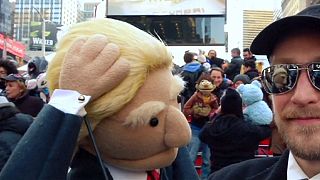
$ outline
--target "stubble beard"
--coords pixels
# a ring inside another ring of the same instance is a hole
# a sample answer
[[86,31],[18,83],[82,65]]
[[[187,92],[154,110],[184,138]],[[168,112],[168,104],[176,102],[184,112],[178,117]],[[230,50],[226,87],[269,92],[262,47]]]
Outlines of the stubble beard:
[[287,145],[288,149],[290,149],[293,154],[294,155],[302,159],[309,160],[320,160],[320,125],[298,126],[297,123],[290,122],[291,120],[287,118],[291,118],[298,117],[304,115],[316,116],[313,112],[320,113],[320,110],[314,111],[299,109],[295,109],[287,107],[281,112],[275,112],[275,116],[274,116],[279,133],[284,141]]

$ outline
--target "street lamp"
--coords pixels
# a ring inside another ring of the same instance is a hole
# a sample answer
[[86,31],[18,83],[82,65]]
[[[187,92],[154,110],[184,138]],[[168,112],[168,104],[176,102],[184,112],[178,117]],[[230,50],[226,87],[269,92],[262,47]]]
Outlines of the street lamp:
[[44,19],[44,18],[37,8],[33,7],[33,9],[35,9],[40,16],[42,20],[42,53],[44,58],[45,56],[45,50],[46,52],[45,47],[46,43],[45,34],[46,27],[45,22],[49,21]]

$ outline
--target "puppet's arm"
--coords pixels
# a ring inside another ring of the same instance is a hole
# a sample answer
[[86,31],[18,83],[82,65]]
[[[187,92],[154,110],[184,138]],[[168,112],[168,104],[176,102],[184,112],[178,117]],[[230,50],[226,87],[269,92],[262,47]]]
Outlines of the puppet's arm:
[[[89,96],[85,102],[78,102],[78,98],[80,94],[74,91],[65,93],[63,91],[60,97],[55,95],[57,93],[53,93],[51,101],[54,104],[45,105],[35,120],[20,141],[13,152],[0,174],[0,179],[13,179],[17,180],[32,179],[65,179],[70,161],[76,142],[82,121],[82,117],[64,112],[69,112],[75,114],[79,112],[89,100]],[[54,107],[59,104],[60,102],[60,110]],[[65,107],[61,107],[61,104],[64,104],[68,102]]]
[[[19,143],[0,174],[0,179],[12,179],[16,180],[35,179],[66,179],[67,172],[78,136],[79,131],[82,123],[82,117],[70,113],[74,112],[72,108],[70,112],[67,103],[80,103],[76,99],[70,100],[64,96],[62,98],[63,105],[54,103],[55,99],[53,96],[49,103],[44,107]],[[93,100],[113,88],[126,77],[129,72],[129,64],[126,60],[119,58],[119,48],[114,44],[108,43],[107,38],[101,35],[97,35],[87,39],[80,38],[75,41],[65,56],[59,81],[60,88],[87,95],[93,96]],[[91,45],[91,52],[87,51]],[[69,104],[73,108],[75,104]]]

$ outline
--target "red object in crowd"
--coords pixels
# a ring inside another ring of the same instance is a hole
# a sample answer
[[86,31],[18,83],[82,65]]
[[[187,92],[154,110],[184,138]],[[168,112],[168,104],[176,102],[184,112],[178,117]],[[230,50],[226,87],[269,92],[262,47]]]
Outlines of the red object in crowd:
[[12,54],[22,58],[25,56],[26,47],[21,43],[9,38],[10,37],[6,37],[2,34],[0,34],[0,49],[4,49],[4,45],[6,42],[6,51],[10,52]]

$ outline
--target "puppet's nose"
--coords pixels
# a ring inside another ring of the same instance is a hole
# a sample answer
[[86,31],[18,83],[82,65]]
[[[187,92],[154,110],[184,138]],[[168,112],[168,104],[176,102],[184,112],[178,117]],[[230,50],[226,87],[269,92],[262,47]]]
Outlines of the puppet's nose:
[[170,106],[168,110],[168,112],[165,124],[165,144],[170,147],[179,147],[187,145],[190,141],[191,137],[191,131],[187,121],[184,115],[176,108],[172,106]]

